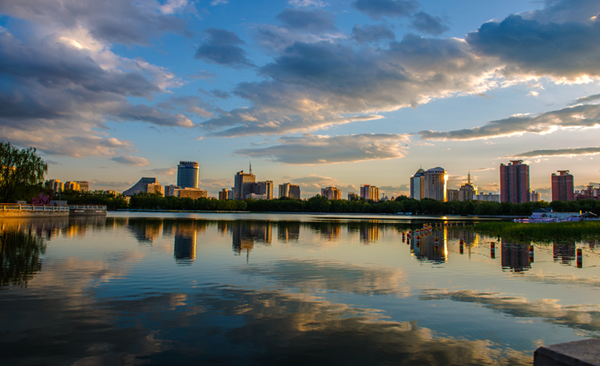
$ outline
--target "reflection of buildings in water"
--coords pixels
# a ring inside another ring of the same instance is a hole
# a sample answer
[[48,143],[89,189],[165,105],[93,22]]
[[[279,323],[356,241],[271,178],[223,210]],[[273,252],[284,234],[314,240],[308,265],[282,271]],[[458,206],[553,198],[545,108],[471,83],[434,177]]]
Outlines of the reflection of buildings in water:
[[[413,238],[411,242],[411,249],[414,245],[414,255],[420,260],[422,260],[440,263],[446,262],[448,257],[447,242],[445,234],[445,230],[434,230],[431,235],[422,236],[419,243]],[[435,239],[436,235],[439,240],[436,244]]]
[[570,264],[571,261],[575,260],[576,251],[576,247],[575,243],[571,243],[567,244],[553,244],[553,257],[554,261],[561,261],[562,264]]
[[153,243],[159,236],[163,230],[163,219],[130,219],[127,227],[133,234],[136,239],[140,243]]
[[[12,230],[0,232],[0,288],[11,286],[27,287],[27,283],[42,267],[42,260],[40,257],[45,253],[46,247],[45,240],[40,236],[36,235],[31,231]],[[1,226],[5,229],[4,225]]]
[[589,247],[589,249],[593,250],[598,247],[599,247],[597,238],[592,240],[588,240],[587,242]]
[[253,248],[255,243],[261,243],[266,245],[270,245],[272,241],[272,222],[267,222],[237,221],[232,223],[228,228],[232,231],[232,246],[235,253],[239,255],[245,249],[248,255]]
[[361,226],[360,231],[360,239],[364,244],[375,243],[379,241],[379,226],[376,224],[373,224],[369,225]]
[[531,267],[529,256],[529,245],[519,244],[502,239],[501,244],[501,264],[503,270],[510,270],[514,272],[521,272],[529,270]]
[[186,264],[190,265],[194,262],[196,255],[196,251],[197,229],[195,221],[187,222],[180,222],[175,224],[174,247],[174,255],[175,259],[178,264]]
[[227,233],[228,225],[228,221],[218,221],[217,225],[217,229],[220,234],[224,235]]
[[300,228],[300,222],[278,222],[278,240],[281,242],[298,242],[299,238]]
[[13,232],[24,232],[28,234],[34,235],[40,238],[44,238],[50,240],[65,233],[69,223],[69,217],[48,217],[46,218],[12,218],[0,220],[0,233]]
[[338,241],[341,235],[341,225],[338,223],[329,223],[328,225],[324,227],[320,227],[320,235],[322,239],[329,241]]
[[67,238],[80,237],[85,237],[88,229],[95,230],[93,229],[100,228],[105,229],[106,221],[106,216],[77,216],[75,217],[70,217],[68,226],[65,231],[65,235]]

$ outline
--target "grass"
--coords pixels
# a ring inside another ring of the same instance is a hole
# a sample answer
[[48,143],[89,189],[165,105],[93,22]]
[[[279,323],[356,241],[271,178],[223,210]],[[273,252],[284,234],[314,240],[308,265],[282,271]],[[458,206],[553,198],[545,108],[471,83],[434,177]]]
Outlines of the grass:
[[500,222],[487,222],[479,223],[475,226],[474,231],[493,236],[524,241],[554,242],[571,240],[600,239],[600,222],[588,221],[586,222],[543,223],[532,223],[528,224],[522,223]]

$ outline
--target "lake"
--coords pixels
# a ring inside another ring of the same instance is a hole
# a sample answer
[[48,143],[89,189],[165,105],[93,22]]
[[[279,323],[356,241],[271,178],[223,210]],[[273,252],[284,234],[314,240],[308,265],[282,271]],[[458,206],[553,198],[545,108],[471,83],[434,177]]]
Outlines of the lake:
[[[600,241],[523,245],[478,234],[471,225],[433,228],[433,233],[412,241],[403,240],[403,233],[421,227],[396,220],[301,215],[141,213],[118,212],[105,217],[24,220],[6,219],[0,222],[0,363],[8,365],[152,365],[177,364],[278,365],[389,365],[532,365],[533,352],[538,346],[590,338],[600,338]],[[577,261],[578,248],[583,256]]]

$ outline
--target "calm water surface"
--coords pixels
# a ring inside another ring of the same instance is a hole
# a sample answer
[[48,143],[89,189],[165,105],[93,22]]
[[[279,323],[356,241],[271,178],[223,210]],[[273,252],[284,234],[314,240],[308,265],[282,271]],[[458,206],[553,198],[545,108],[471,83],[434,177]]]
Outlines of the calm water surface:
[[[318,216],[206,214],[138,214],[146,217],[128,217],[123,213],[104,218],[0,221],[0,363],[8,365],[160,365],[164,364],[299,365],[313,364],[351,365],[532,365],[532,353],[538,346],[600,336],[600,241],[553,244],[532,243],[533,254],[528,246],[483,236],[461,226],[437,229],[418,244],[402,241],[402,233],[412,227],[395,221],[333,219]],[[578,267],[575,250],[582,249],[583,261]]]

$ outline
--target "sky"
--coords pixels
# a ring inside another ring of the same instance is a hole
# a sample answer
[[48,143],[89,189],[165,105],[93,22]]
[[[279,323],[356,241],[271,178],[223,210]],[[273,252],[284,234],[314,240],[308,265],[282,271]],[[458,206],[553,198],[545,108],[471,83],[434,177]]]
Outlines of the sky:
[[49,165],[47,179],[90,180],[90,189],[126,190],[142,177],[156,177],[162,185],[175,184],[178,161],[199,161],[201,187],[214,197],[221,188],[231,188],[236,171],[248,171],[249,163],[258,180],[300,184],[303,197],[310,197],[328,185],[341,188],[344,197],[364,184],[376,185],[388,196],[408,195],[409,177],[420,168],[444,167],[449,175],[448,188],[458,188],[470,171],[472,182],[485,192],[499,192],[499,164],[521,159],[530,165],[531,188],[550,201],[550,176],[558,170],[571,170],[577,189],[599,180],[600,129],[600,0],[495,1],[465,0],[304,0],[270,1],[207,0],[5,0],[0,3],[0,139],[22,148],[33,146]]

